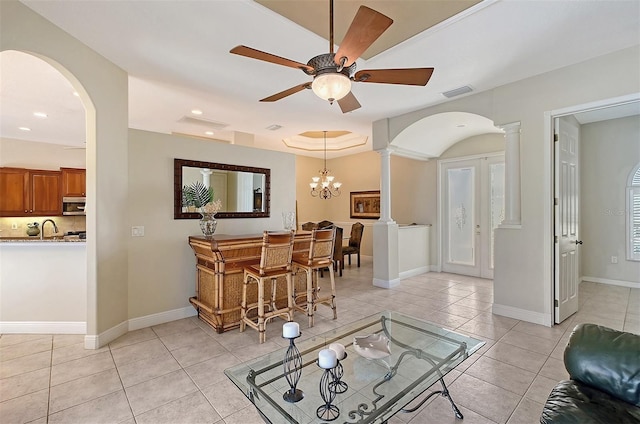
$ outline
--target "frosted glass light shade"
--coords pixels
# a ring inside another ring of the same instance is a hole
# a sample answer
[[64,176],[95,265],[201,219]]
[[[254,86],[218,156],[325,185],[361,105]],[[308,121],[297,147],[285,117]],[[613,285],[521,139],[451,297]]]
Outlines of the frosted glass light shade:
[[312,89],[315,94],[322,99],[330,101],[339,100],[346,96],[351,91],[351,80],[346,75],[339,73],[325,73],[315,77],[312,83]]

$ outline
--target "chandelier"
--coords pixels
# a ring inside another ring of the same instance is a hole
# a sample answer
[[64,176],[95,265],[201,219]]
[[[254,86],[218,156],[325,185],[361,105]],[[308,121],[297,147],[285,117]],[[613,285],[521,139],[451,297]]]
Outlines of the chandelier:
[[327,151],[326,144],[326,139],[327,131],[324,131],[324,168],[319,171],[320,176],[312,177],[312,182],[309,184],[311,188],[311,195],[314,197],[318,197],[321,199],[329,199],[334,196],[339,196],[341,192],[340,193],[341,182],[334,182],[334,176],[332,176],[330,170],[327,169],[326,164],[326,155]]

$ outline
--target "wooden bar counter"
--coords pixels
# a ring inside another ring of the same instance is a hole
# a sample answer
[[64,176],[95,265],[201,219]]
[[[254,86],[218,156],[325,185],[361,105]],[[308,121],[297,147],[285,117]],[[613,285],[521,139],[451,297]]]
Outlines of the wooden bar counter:
[[[243,277],[243,270],[245,266],[259,263],[260,259],[262,242],[262,234],[237,235],[220,235],[209,239],[202,236],[189,236],[189,243],[196,256],[196,295],[188,300],[197,309],[199,318],[208,323],[219,333],[239,327]],[[312,232],[301,231],[296,233],[294,241],[294,251],[308,251]],[[277,290],[277,304],[286,304],[287,300],[286,282],[282,277],[282,283],[278,279]],[[306,276],[304,272],[294,276],[294,285],[298,293],[306,293]],[[248,287],[247,295],[249,304],[257,302],[257,286],[253,284]]]

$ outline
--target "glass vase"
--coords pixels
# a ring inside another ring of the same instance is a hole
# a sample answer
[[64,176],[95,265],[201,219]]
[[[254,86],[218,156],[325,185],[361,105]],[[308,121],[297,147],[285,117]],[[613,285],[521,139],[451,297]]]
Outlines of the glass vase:
[[216,229],[217,223],[215,217],[215,213],[201,213],[201,218],[199,223],[202,232],[205,237],[210,238],[214,235]]

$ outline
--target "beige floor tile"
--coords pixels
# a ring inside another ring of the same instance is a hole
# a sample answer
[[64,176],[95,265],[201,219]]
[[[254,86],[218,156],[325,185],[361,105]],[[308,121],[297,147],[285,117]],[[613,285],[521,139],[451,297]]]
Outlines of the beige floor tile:
[[555,379],[550,379],[541,375],[538,375],[533,382],[531,386],[526,393],[525,397],[533,401],[543,404],[545,403],[547,398],[551,391],[559,381]]
[[71,334],[67,335],[63,334],[57,334],[53,336],[53,347],[54,349],[76,344],[84,343],[85,336],[81,334]]
[[[462,421],[455,416],[450,403],[447,399],[441,396],[437,396],[434,400],[420,411],[409,423],[412,424],[438,423],[439,424],[495,424],[495,421],[490,420],[468,409],[463,406],[457,405],[464,418]],[[402,413],[396,414],[402,419]]]
[[465,371],[465,374],[473,376],[479,379],[515,393],[523,396],[536,376],[536,374],[497,360],[484,356],[479,358],[476,362]]
[[34,371],[45,368],[48,368],[51,364],[51,352],[46,351],[9,360],[0,362],[0,379],[3,379],[24,373]]
[[59,364],[65,362],[101,353],[109,350],[109,347],[103,347],[99,349],[85,349],[84,343],[77,343],[75,344],[67,345],[62,347],[53,349],[52,360],[53,365]]
[[186,424],[215,423],[220,422],[221,418],[210,404],[202,393],[198,391],[163,405],[157,408],[136,416],[136,424],[173,424],[177,423]]
[[127,388],[140,383],[162,376],[180,369],[180,365],[169,352],[165,352],[164,354],[142,359],[137,361],[127,363],[118,367],[118,371],[124,387]]
[[543,404],[538,403],[533,401],[526,398],[523,398],[519,405],[516,408],[514,412],[507,422],[507,424],[531,424],[539,422],[543,407]]
[[174,350],[171,353],[184,369],[185,368],[191,365],[205,361],[221,354],[227,353],[227,350],[221,345],[215,341],[209,340],[208,342],[199,344],[184,346]]
[[457,405],[465,407],[497,423],[504,424],[511,415],[520,401],[521,397],[514,393],[471,376],[463,374],[451,385],[450,390]]
[[113,341],[109,345],[112,350],[133,344],[157,338],[158,337],[154,331],[150,328],[145,328],[137,330],[131,331]]
[[511,329],[521,321],[515,319],[502,316],[494,314],[490,311],[485,311],[480,313],[475,317],[475,321],[483,322],[499,326],[505,328]]
[[483,311],[486,311],[491,309],[492,305],[492,303],[491,303],[469,298],[464,298],[454,303],[457,305],[465,306]]
[[542,368],[539,373],[541,375],[557,381],[566,380],[570,378],[568,373],[565,367],[563,360],[549,357]]
[[199,388],[207,387],[214,383],[228,379],[224,374],[224,370],[240,363],[240,362],[235,356],[228,354],[224,354],[204,362],[196,364],[184,369]]
[[163,337],[167,336],[171,334],[184,332],[192,330],[198,327],[193,320],[186,318],[158,325],[151,327],[158,337]]
[[79,378],[88,376],[93,374],[115,368],[115,365],[109,350],[101,353],[55,365],[51,369],[51,386],[55,386]]
[[0,361],[3,362],[29,355],[51,350],[52,345],[52,341],[50,337],[40,338],[19,343],[0,348]]
[[121,348],[111,349],[112,356],[117,366],[120,366],[131,362],[135,362],[144,359],[150,359],[156,357],[162,356],[168,353],[168,351],[164,344],[158,339],[153,339],[141,342],[135,344],[127,345]]
[[539,337],[548,339],[553,340],[557,342],[564,334],[565,330],[561,328],[552,327],[548,327],[540,325],[522,321],[516,325],[511,329],[521,332]]
[[4,423],[17,424],[27,423],[46,416],[47,414],[47,407],[49,395],[49,389],[43,390],[12,399],[0,403],[0,422]]
[[186,331],[175,333],[160,337],[161,340],[170,351],[183,347],[209,343],[210,342],[215,342],[210,335],[197,326],[193,329]]
[[224,418],[240,410],[253,405],[248,398],[241,392],[237,388],[230,380],[226,379],[202,388],[202,393],[203,393],[220,416]]
[[55,386],[51,387],[49,413],[54,413],[109,394],[122,390],[122,386],[116,370],[112,369],[74,380]]
[[224,419],[225,424],[264,424],[265,422],[261,417],[254,406],[252,405],[242,409],[229,416]]
[[512,330],[505,334],[501,340],[503,342],[511,344],[524,349],[545,355],[549,355],[553,350],[556,347],[557,341],[547,339]]
[[461,327],[469,321],[469,319],[456,315],[442,311],[435,311],[426,314],[425,319],[430,322],[434,323],[441,326],[445,328],[454,329]]
[[40,339],[45,339],[52,340],[52,335],[34,334],[0,334],[0,348],[2,348],[13,345],[25,342],[32,341]]
[[86,423],[120,423],[134,419],[123,389],[115,392],[89,401],[49,415],[49,424]]
[[182,370],[178,370],[160,377],[129,387],[125,389],[134,417],[190,394],[198,390],[187,374]]
[[467,319],[471,319],[477,316],[482,313],[476,309],[471,308],[459,305],[449,305],[441,309],[442,312],[444,312],[462,317]]
[[505,342],[499,341],[490,348],[485,354],[485,356],[501,361],[522,369],[535,373],[539,372],[548,356],[523,349],[519,347]]
[[492,324],[487,324],[487,323],[474,320],[471,320],[459,327],[459,329],[488,338],[494,340],[498,340],[506,334],[509,330],[509,329]]
[[4,379],[0,380],[0,402],[49,388],[50,373],[50,369],[47,367],[38,370],[20,374]]

